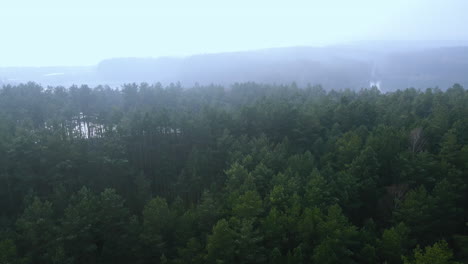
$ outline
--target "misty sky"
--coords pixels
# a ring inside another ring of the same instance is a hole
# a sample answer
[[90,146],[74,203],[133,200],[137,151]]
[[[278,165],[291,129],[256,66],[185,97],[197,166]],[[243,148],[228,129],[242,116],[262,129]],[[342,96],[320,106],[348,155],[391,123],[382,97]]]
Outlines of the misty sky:
[[302,1],[248,0],[225,1],[219,0],[130,0],[126,1],[114,0],[0,0],[0,66],[92,65],[106,58],[117,57],[180,56],[192,54],[304,45],[317,46],[367,40],[468,40],[468,0],[390,0],[386,1],[366,0],[306,0]]

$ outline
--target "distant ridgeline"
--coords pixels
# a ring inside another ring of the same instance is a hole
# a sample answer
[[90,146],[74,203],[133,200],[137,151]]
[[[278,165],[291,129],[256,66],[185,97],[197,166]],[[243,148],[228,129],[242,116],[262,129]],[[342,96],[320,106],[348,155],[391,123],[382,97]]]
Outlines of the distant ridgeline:
[[252,82],[268,84],[289,84],[294,82],[301,87],[320,84],[324,87],[337,90],[348,89],[357,90],[375,85],[384,92],[411,87],[422,89],[429,87],[439,87],[444,90],[456,82],[468,87],[468,46],[431,47],[413,47],[385,45],[370,46],[362,45],[315,47],[304,47],[282,48],[253,51],[198,55],[181,58],[118,58],[101,61],[97,66],[83,67],[6,68],[0,68],[0,81],[12,84],[33,81],[46,85],[60,85],[87,84],[93,86],[105,83],[115,88],[123,83],[155,83],[160,82],[164,85],[180,82],[184,87],[191,87],[197,83],[202,85],[217,84],[226,86],[233,83]]
[[407,89],[384,93],[375,88],[359,90],[327,91],[320,86],[275,85],[239,83],[226,88],[216,85],[198,85],[187,90],[177,85],[128,84],[118,89],[102,86],[43,87],[33,83],[0,87],[0,263],[114,263],[181,263],[318,263],[460,264],[468,261],[468,91],[458,84],[446,89]]

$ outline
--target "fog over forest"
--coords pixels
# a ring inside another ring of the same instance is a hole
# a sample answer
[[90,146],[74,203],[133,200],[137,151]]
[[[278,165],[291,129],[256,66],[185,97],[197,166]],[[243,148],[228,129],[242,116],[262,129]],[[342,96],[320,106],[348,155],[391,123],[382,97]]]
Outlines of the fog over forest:
[[191,87],[196,84],[204,85],[215,84],[228,86],[235,83],[250,82],[269,84],[289,84],[293,82],[300,86],[320,84],[327,89],[355,89],[368,88],[376,84],[382,91],[389,91],[411,87],[422,89],[429,87],[447,88],[454,83],[468,85],[468,45],[462,41],[382,42],[364,42],[321,47],[295,47],[224,53],[203,54],[183,57],[137,58],[112,58],[104,60],[93,66],[83,67],[20,67],[0,68],[0,79],[5,84],[12,84],[33,81],[46,85],[60,85],[65,86],[87,84],[92,86],[103,84],[118,87],[124,83],[159,83],[166,85],[179,82],[185,87]]
[[242,0],[230,1],[208,0],[75,0],[17,0],[0,2],[0,264],[415,264],[460,264],[468,262],[468,0],[324,0]]

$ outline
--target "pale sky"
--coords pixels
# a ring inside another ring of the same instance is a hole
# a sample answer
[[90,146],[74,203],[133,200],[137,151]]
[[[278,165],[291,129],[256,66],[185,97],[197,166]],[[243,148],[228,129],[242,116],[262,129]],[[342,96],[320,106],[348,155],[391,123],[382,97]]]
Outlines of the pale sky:
[[232,1],[214,0],[46,0],[0,0],[0,66],[38,66],[93,65],[103,59],[115,57],[139,57],[182,56],[201,53],[209,53],[304,45],[317,46],[367,40],[468,40],[468,0],[323,0],[284,1],[266,0],[236,0]]

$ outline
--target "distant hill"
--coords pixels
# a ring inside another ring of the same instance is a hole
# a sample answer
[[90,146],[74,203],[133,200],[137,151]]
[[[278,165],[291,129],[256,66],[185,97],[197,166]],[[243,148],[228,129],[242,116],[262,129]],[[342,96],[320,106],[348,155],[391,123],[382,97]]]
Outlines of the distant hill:
[[236,82],[247,82],[274,83],[278,84],[295,82],[299,85],[320,84],[328,89],[357,89],[376,84],[383,90],[403,89],[409,87],[424,88],[437,86],[444,89],[456,82],[468,87],[468,46],[436,46],[440,44],[425,45],[414,43],[405,44],[399,43],[377,43],[359,43],[322,47],[296,47],[268,49],[251,51],[196,55],[182,58],[169,57],[155,58],[115,58],[102,61],[98,65],[89,67],[4,68],[0,68],[0,82],[7,83],[34,81],[47,85],[56,85],[87,84],[92,85],[105,84],[116,86],[131,82],[159,82],[166,84],[178,82],[187,87],[196,84],[216,84],[229,85]]
[[456,82],[461,84],[466,87],[468,86],[468,46],[463,47],[435,48],[426,50],[409,52],[400,52],[387,55],[378,65],[378,70],[383,84],[387,87],[394,87],[398,88],[411,87],[423,88],[437,86],[441,88],[446,88]]

